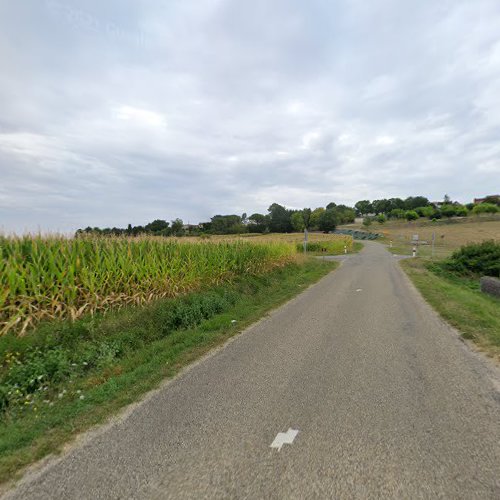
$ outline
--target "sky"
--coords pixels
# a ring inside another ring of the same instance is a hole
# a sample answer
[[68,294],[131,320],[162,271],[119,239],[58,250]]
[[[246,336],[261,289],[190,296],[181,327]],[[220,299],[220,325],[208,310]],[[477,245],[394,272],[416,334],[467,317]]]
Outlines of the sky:
[[141,225],[155,219],[182,218],[186,224],[205,221],[215,214],[265,213],[274,201],[290,208],[325,206],[329,202],[353,204],[358,200],[423,195],[438,201],[446,195],[463,202],[500,191],[500,6],[499,0],[307,0],[169,0],[165,1],[97,0],[0,0],[0,227],[4,232],[45,231],[71,232],[80,227]]

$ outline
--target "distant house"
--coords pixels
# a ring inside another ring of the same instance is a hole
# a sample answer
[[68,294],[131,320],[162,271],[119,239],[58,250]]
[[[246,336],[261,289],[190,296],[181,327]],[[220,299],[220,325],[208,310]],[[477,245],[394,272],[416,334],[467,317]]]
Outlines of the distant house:
[[488,198],[500,198],[500,195],[496,194],[497,195],[489,195],[482,198],[474,198],[473,202],[474,204],[478,204],[482,203]]
[[445,202],[443,201],[435,201],[431,202],[431,204],[432,205],[436,208],[440,208],[441,206],[445,204]]

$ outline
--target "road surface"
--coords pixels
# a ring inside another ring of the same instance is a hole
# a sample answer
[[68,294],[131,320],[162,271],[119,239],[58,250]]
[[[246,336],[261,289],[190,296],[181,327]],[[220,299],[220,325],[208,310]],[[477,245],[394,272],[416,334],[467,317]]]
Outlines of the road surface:
[[401,270],[396,259],[379,244],[368,242],[362,252],[345,260],[340,268],[165,386],[114,423],[88,437],[61,458],[49,462],[39,471],[30,473],[7,498],[32,499],[96,499],[161,498],[184,499],[216,498],[275,499],[337,498],[500,498],[500,383],[497,369],[467,348],[452,329],[442,322],[419,296]]

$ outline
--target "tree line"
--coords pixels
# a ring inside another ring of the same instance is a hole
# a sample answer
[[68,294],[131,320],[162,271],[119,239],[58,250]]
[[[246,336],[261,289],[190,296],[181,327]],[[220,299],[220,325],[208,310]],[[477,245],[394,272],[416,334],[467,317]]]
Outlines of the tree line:
[[269,206],[267,213],[215,215],[207,222],[192,225],[186,224],[179,218],[169,221],[157,219],[143,226],[134,226],[130,224],[125,228],[109,228],[89,227],[77,230],[75,235],[94,234],[116,236],[136,236],[147,234],[162,236],[261,233],[280,233],[301,232],[305,230],[329,232],[334,230],[339,225],[351,223],[358,217],[364,217],[365,226],[369,226],[374,219],[383,224],[387,219],[405,219],[410,221],[423,217],[438,219],[444,217],[465,216],[469,214],[492,213],[499,211],[500,197],[494,196],[485,199],[483,203],[463,205],[453,201],[446,194],[442,202],[432,203],[424,196],[409,197],[405,199],[395,198],[372,200],[360,200],[352,207],[332,202],[325,207],[297,209],[289,209],[275,202]]
[[374,219],[382,224],[388,219],[405,219],[409,221],[415,220],[424,217],[433,220],[437,220],[442,218],[463,217],[472,214],[478,215],[484,213],[495,213],[499,211],[500,201],[500,196],[490,196],[485,198],[483,202],[478,204],[472,203],[463,205],[456,201],[452,201],[448,195],[445,195],[442,202],[431,202],[424,196],[409,197],[404,200],[400,198],[395,198],[375,200],[360,200],[355,205],[357,215],[364,216],[364,222],[365,226],[369,226]]

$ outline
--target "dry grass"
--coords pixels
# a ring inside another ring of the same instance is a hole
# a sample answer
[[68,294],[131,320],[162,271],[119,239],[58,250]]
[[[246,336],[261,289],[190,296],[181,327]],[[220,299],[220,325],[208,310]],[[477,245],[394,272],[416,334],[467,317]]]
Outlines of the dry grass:
[[[478,242],[486,240],[500,240],[500,218],[493,219],[477,217],[479,218],[452,219],[452,221],[432,222],[428,220],[413,222],[390,221],[383,225],[374,222],[368,229],[373,232],[378,232],[384,236],[383,243],[388,243],[392,239],[395,252],[410,254],[412,247],[412,235],[418,234],[420,243],[419,247],[419,256],[430,257],[432,250],[431,245],[433,232],[435,236],[435,257],[439,258],[447,256],[460,247],[470,242]],[[347,226],[353,228],[355,226]]]

